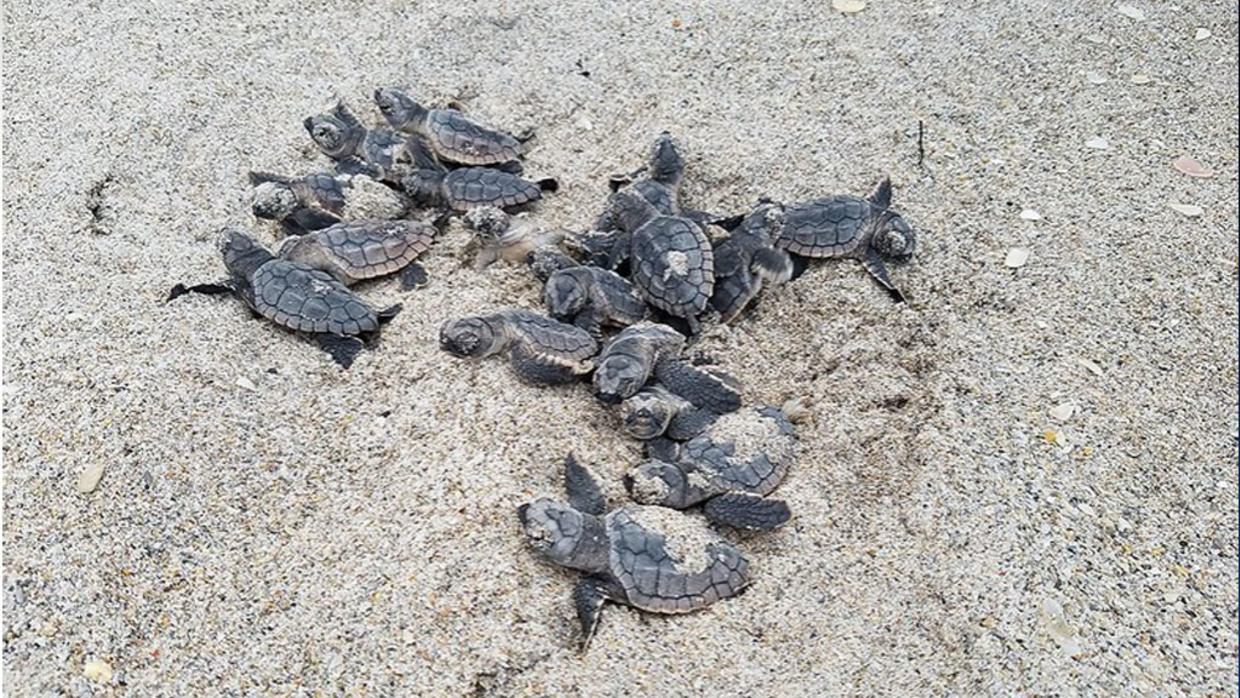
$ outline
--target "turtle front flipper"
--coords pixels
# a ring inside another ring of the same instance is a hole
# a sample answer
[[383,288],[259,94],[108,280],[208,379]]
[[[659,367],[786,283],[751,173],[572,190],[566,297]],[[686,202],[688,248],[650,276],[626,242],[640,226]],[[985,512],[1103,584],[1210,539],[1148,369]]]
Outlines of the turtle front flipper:
[[707,501],[703,508],[704,515],[711,521],[738,529],[751,530],[772,531],[788,521],[791,515],[787,503],[782,500],[768,499],[749,493],[730,492],[714,497]]
[[664,359],[655,365],[655,377],[672,392],[687,400],[697,407],[708,409],[718,414],[723,414],[734,411],[741,406],[740,385],[733,377],[721,371],[702,370],[680,359]]
[[751,269],[753,273],[772,284],[781,284],[787,282],[791,277],[794,270],[793,263],[790,257],[785,251],[767,247],[754,250],[751,262]]
[[343,175],[363,175],[375,178],[380,179],[383,173],[381,168],[368,162],[357,156],[350,156],[337,161],[335,168],[335,173]]
[[606,501],[596,477],[589,469],[579,463],[571,453],[565,460],[565,479],[564,484],[569,504],[574,508],[584,513],[600,516],[606,512]]
[[602,319],[597,309],[592,308],[578,313],[574,318],[572,324],[588,332],[596,341],[602,339]]
[[281,228],[285,236],[300,236],[341,223],[341,218],[327,211],[315,208],[301,207],[280,221]]
[[718,418],[718,414],[710,410],[699,408],[691,408],[680,411],[672,418],[665,433],[668,437],[677,441],[688,441],[702,432]]
[[588,649],[589,644],[597,629],[603,606],[609,598],[607,579],[592,575],[580,579],[574,588],[572,596],[578,619],[581,625],[582,637],[579,651],[583,653]]
[[514,175],[519,176],[523,174],[524,170],[522,162],[519,160],[513,160],[506,162],[493,164],[491,167],[498,170]]
[[403,290],[411,290],[424,287],[428,282],[428,275],[424,267],[415,262],[411,262],[400,274],[401,286]]
[[520,379],[526,382],[537,385],[554,385],[574,382],[577,378],[577,374],[568,366],[552,362],[546,357],[541,355],[528,346],[525,342],[516,342],[511,350],[510,357],[513,370]]
[[364,342],[357,337],[336,335],[325,333],[314,335],[314,338],[319,347],[329,354],[335,362],[345,369],[349,368],[364,347]]
[[170,291],[166,301],[170,301],[188,293],[197,293],[207,295],[213,295],[232,294],[236,293],[236,288],[226,281],[220,282],[193,285],[188,287],[183,284],[179,283],[173,286]]
[[648,459],[657,460],[667,463],[676,463],[679,459],[681,448],[681,444],[665,436],[662,436],[646,441],[645,454]]
[[899,289],[894,286],[890,280],[885,266],[878,252],[872,248],[867,248],[861,259],[863,265],[879,284],[884,287],[896,302],[904,303],[906,299]]

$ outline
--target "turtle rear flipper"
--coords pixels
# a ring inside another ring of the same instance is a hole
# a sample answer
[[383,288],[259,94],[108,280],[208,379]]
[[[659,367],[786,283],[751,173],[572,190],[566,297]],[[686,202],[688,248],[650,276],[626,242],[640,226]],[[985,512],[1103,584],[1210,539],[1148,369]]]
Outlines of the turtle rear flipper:
[[666,463],[676,463],[679,459],[680,452],[681,448],[679,443],[665,436],[662,436],[646,441],[645,455],[649,459],[662,461]]
[[402,289],[411,290],[424,287],[428,282],[428,275],[425,268],[413,261],[401,272],[400,277]]
[[805,273],[808,268],[809,264],[808,258],[798,255],[790,255],[789,256],[791,260],[792,270],[789,281],[795,280]]
[[558,180],[549,177],[547,178],[540,179],[535,182],[541,191],[548,192],[556,192],[559,188]]
[[287,216],[280,221],[282,231],[287,236],[300,236],[335,225],[341,222],[341,218],[324,210],[306,207],[302,207]]
[[189,286],[179,283],[173,286],[170,291],[166,301],[170,301],[188,293],[197,293],[207,295],[213,295],[232,294],[237,291],[233,286],[226,282],[200,284]]
[[597,629],[603,606],[609,597],[607,589],[607,580],[598,576],[588,576],[580,579],[574,588],[572,596],[577,615],[582,631],[582,637],[579,651],[583,653],[587,650],[590,642]]
[[754,273],[766,281],[773,284],[781,284],[787,282],[792,276],[794,269],[793,263],[789,255],[782,250],[771,248],[761,248],[755,250],[751,262],[751,268]]
[[872,248],[867,248],[861,260],[866,269],[880,285],[884,287],[896,302],[904,303],[906,299],[899,289],[894,286],[890,280],[885,266],[878,252]]
[[599,484],[593,473],[577,461],[574,455],[570,454],[565,460],[565,486],[568,502],[572,507],[584,513],[595,515],[603,515],[606,511],[606,502]]
[[718,415],[712,411],[700,408],[690,408],[677,413],[671,420],[665,433],[668,437],[677,441],[686,441],[698,435],[717,419]]
[[734,411],[740,407],[741,400],[739,383],[731,376],[721,371],[709,371],[695,367],[684,361],[677,359],[666,359],[655,364],[655,377],[672,392],[687,400],[697,407],[708,409],[718,414],[723,414]]
[[291,179],[280,175],[264,171],[252,171],[247,175],[251,186],[257,186],[261,184],[269,182],[288,185],[292,183]]
[[319,347],[329,354],[335,362],[347,370],[364,347],[364,342],[357,337],[345,336],[330,334],[319,334],[314,336],[315,340]]
[[567,366],[551,362],[548,358],[540,355],[526,346],[525,342],[518,342],[513,347],[510,353],[512,367],[514,371],[521,380],[538,385],[553,385],[574,382],[577,378],[577,374]]
[[380,325],[385,324],[398,315],[403,308],[402,304],[398,303],[381,310],[376,313]]
[[753,494],[730,492],[715,497],[707,501],[703,509],[704,515],[711,521],[740,529],[770,531],[775,529],[790,519],[790,511],[786,502],[782,500],[766,499]]

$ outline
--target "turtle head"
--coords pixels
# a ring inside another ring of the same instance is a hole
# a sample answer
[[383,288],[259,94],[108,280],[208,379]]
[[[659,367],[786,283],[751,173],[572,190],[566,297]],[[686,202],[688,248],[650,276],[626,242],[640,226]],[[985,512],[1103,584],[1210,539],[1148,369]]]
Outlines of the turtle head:
[[334,159],[341,159],[354,154],[365,135],[365,129],[342,102],[332,112],[308,117],[303,123],[307,131],[315,143],[325,154]]
[[461,358],[489,356],[493,352],[498,342],[495,332],[491,325],[482,317],[474,316],[446,322],[441,328],[439,341],[441,349]]
[[908,225],[900,215],[889,210],[881,215],[871,244],[882,256],[897,261],[904,261],[910,258],[914,253],[916,245],[916,234],[912,227]]
[[249,232],[237,227],[226,227],[221,231],[218,244],[226,268],[232,275],[243,278],[248,277],[263,264],[273,259],[272,254],[258,243]]
[[299,205],[296,195],[290,185],[285,183],[268,181],[255,186],[252,192],[252,211],[255,216],[261,219],[274,220],[281,220],[296,210]]
[[633,356],[622,354],[615,354],[604,359],[597,367],[593,376],[593,382],[596,396],[605,403],[615,404],[635,394],[646,382],[649,377],[649,368],[646,363]]
[[500,208],[493,206],[478,206],[470,209],[463,214],[462,219],[463,224],[484,238],[498,241],[511,226],[511,217]]
[[443,173],[435,170],[427,169],[414,169],[400,179],[401,185],[405,192],[418,207],[433,207],[439,205],[440,195],[440,187],[443,177]]
[[779,235],[783,228],[785,221],[785,210],[782,204],[763,199],[742,221],[741,230],[746,234],[751,235],[761,241],[763,245],[770,245]]
[[391,127],[399,131],[407,132],[420,130],[427,110],[398,89],[394,88],[381,88],[374,91],[374,100],[380,111]]
[[630,470],[623,478],[628,493],[636,503],[649,505],[681,506],[689,486],[686,477],[680,467],[656,460],[652,460],[641,464]]
[[571,318],[584,309],[589,300],[589,290],[581,278],[571,270],[562,269],[551,274],[548,278],[544,287],[544,299],[551,316],[562,321]]
[[635,438],[642,440],[653,439],[664,434],[677,410],[676,401],[672,400],[668,394],[653,390],[643,390],[624,400],[621,409],[624,431]]
[[663,131],[656,140],[650,156],[648,175],[650,179],[673,187],[678,184],[684,171],[685,163],[683,158],[678,151],[670,133]]
[[624,189],[612,195],[607,212],[610,216],[625,232],[632,233],[653,218],[659,215],[659,211],[641,195],[630,189]]
[[517,513],[523,530],[533,548],[557,564],[590,572],[601,572],[607,569],[607,543],[602,523],[597,517],[583,513],[564,503],[544,498],[540,498],[519,507]]

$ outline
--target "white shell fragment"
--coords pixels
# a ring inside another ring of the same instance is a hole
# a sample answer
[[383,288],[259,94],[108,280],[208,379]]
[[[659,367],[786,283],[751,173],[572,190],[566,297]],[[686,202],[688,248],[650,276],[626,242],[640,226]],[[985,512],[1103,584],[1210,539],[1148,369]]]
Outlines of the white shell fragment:
[[1127,17],[1136,21],[1144,21],[1146,17],[1144,12],[1130,4],[1126,3],[1122,3],[1115,8],[1119,13]]
[[1130,82],[1137,85],[1142,85],[1149,84],[1152,80],[1149,75],[1142,73],[1135,73],[1130,77]]
[[860,12],[865,9],[867,3],[863,0],[832,0],[832,6],[836,11],[848,14],[854,14]]
[[1105,76],[1097,72],[1091,71],[1086,73],[1085,78],[1088,83],[1095,85],[1099,85],[1103,84],[1108,80]]
[[113,670],[109,663],[100,659],[96,659],[85,664],[83,668],[83,675],[90,680],[99,683],[110,683],[113,677]]
[[1190,204],[1170,203],[1167,207],[1187,217],[1193,218],[1203,215],[1204,211],[1200,206]]
[[77,490],[84,495],[95,490],[100,482],[104,473],[105,465],[101,462],[96,462],[86,466],[79,475],[77,482]]
[[1181,155],[1174,160],[1172,164],[1180,172],[1191,177],[1208,178],[1213,176],[1214,172],[1194,159],[1185,155]]
[[253,392],[257,391],[257,387],[249,378],[242,376],[237,378],[236,383],[237,386],[246,390]]
[[1023,209],[1019,215],[1022,220],[1035,221],[1040,220],[1042,217],[1038,211],[1031,209]]
[[1024,266],[1027,262],[1030,256],[1030,249],[1015,247],[1009,249],[1004,261],[1005,266],[1011,268],[1019,268]]
[[1105,150],[1110,148],[1108,141],[1104,137],[1096,136],[1086,141],[1085,145],[1090,148],[1102,150]]
[[1070,403],[1062,403],[1048,410],[1048,416],[1057,423],[1065,423],[1074,415],[1076,408],[1074,404]]
[[1209,29],[1203,28],[1197,28],[1194,37],[1197,41],[1208,39],[1212,37],[1212,33]]

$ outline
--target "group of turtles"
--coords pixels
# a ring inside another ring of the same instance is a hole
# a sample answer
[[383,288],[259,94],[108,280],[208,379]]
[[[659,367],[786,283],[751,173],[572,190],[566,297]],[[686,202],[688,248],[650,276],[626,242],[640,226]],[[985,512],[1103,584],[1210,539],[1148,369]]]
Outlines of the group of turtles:
[[891,187],[885,179],[866,198],[838,195],[787,205],[763,198],[746,214],[726,217],[684,207],[679,193],[686,163],[669,133],[661,133],[644,168],[612,177],[605,207],[587,232],[555,235],[510,214],[557,189],[554,179],[523,179],[522,139],[482,125],[454,109],[426,109],[397,89],[380,89],[373,97],[388,126],[367,129],[344,104],[304,121],[311,139],[336,163],[333,171],[297,177],[252,172],[253,214],[277,222],[285,237],[273,253],[240,228],[227,228],[220,238],[227,280],[172,289],[171,299],[188,292],[236,294],[258,315],[312,338],[346,369],[402,306],[374,309],[348,287],[361,280],[399,273],[402,285],[413,289],[428,282],[416,259],[430,248],[438,230],[456,213],[484,244],[478,269],[500,259],[527,265],[543,284],[544,313],[522,307],[449,320],[439,328],[439,346],[462,359],[503,355],[520,381],[545,386],[589,381],[598,400],[616,407],[623,432],[644,442],[645,460],[624,474],[623,483],[633,502],[609,511],[596,476],[570,454],[564,462],[565,501],[540,498],[518,508],[519,520],[532,545],[553,562],[585,573],[573,592],[585,649],[608,599],[659,613],[685,613],[739,593],[750,581],[749,563],[740,550],[697,518],[670,511],[699,508],[706,522],[734,529],[770,532],[791,519],[787,502],[768,497],[785,478],[796,452],[794,426],[804,408],[743,404],[741,384],[706,357],[685,351],[706,322],[733,323],[765,287],[794,280],[813,258],[855,257],[898,302],[905,299],[888,277],[884,260],[905,260],[915,251],[915,231],[890,207]]

